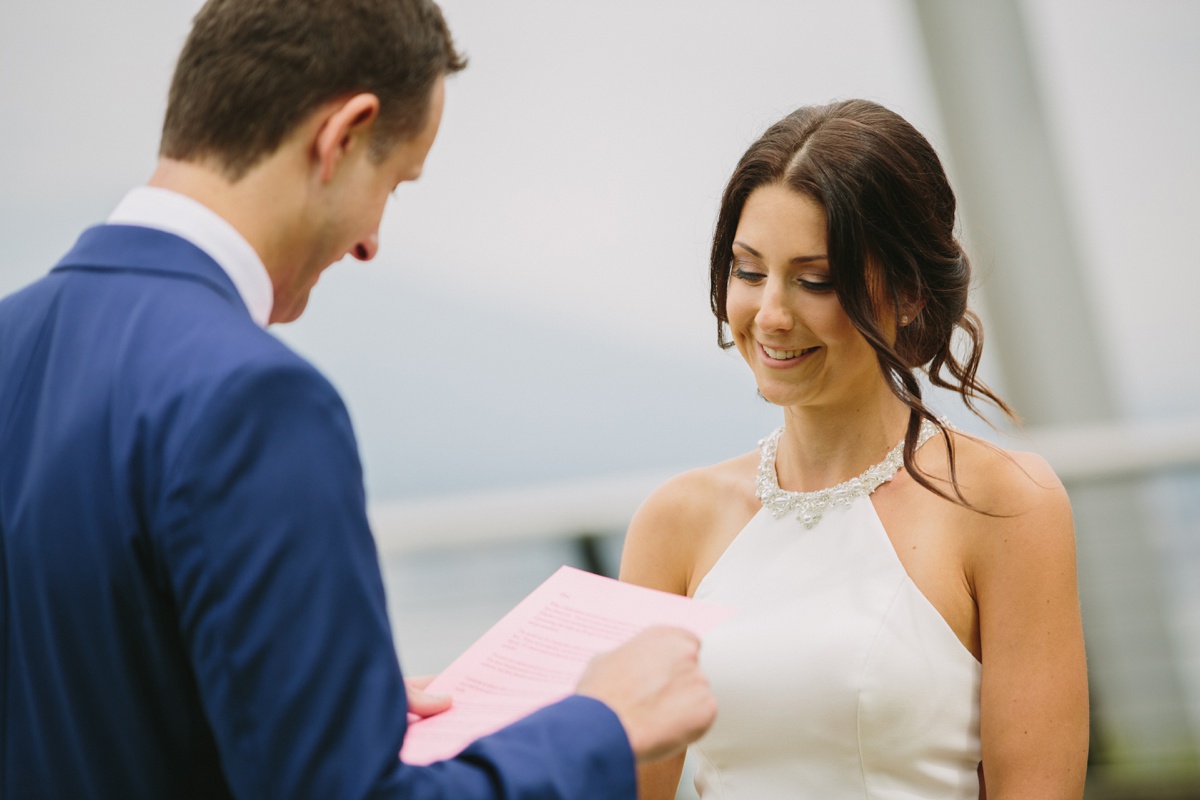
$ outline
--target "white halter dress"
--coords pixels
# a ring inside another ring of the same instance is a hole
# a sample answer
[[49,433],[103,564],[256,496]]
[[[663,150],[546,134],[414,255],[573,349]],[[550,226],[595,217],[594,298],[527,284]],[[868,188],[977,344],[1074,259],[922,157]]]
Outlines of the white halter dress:
[[[779,490],[773,462],[780,431],[763,440],[758,494],[765,504],[735,539],[696,590],[696,597],[740,608],[741,612],[705,637],[700,658],[720,705],[715,725],[691,750],[696,762],[696,788],[703,800],[841,799],[846,798],[948,800],[978,799],[980,664],[962,644],[947,623],[907,575],[868,495],[878,484],[894,475],[901,463],[900,447],[862,476],[825,492],[793,493]],[[926,422],[922,443],[934,431]]]

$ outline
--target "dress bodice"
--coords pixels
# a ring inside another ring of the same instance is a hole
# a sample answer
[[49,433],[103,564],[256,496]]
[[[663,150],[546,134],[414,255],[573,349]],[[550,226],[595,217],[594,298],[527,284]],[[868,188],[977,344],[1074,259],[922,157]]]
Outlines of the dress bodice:
[[740,613],[706,636],[700,657],[721,709],[712,728],[692,749],[697,762],[696,786],[703,800],[771,800],[775,798],[858,798],[942,800],[978,797],[980,664],[962,644],[948,624],[907,575],[868,495],[860,494],[823,508],[819,518],[806,525],[797,513],[777,516],[764,507],[751,519],[699,585],[695,597],[737,607]]

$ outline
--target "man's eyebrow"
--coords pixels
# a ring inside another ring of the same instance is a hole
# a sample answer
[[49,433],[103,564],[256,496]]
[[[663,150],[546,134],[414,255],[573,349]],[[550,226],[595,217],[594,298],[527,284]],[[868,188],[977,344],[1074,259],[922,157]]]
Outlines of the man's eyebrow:
[[[809,263],[819,261],[827,261],[829,257],[825,254],[817,254],[813,255],[799,256],[793,258],[790,263],[795,264]],[[735,240],[733,244],[745,250],[753,256],[757,258],[763,258],[762,254],[753,248],[740,241]]]

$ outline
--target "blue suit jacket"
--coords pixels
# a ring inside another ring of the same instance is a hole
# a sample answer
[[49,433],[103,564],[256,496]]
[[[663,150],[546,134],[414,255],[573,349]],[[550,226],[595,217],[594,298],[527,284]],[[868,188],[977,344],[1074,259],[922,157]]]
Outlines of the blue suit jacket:
[[622,728],[611,710],[590,698],[572,697],[477,743],[457,758],[425,767],[404,766],[397,757],[406,728],[405,690],[394,650],[373,538],[368,528],[359,459],[348,415],[334,388],[309,364],[253,323],[226,274],[205,253],[178,237],[137,226],[102,226],[89,230],[47,277],[0,301],[0,795],[7,798],[454,798],[606,798],[634,796],[633,758]]

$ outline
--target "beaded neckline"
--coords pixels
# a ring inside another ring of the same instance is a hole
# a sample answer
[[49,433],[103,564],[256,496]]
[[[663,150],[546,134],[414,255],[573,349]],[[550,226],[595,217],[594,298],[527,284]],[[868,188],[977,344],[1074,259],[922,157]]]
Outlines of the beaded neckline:
[[[825,511],[836,505],[849,506],[856,499],[868,496],[882,484],[891,480],[903,464],[903,439],[878,463],[870,467],[858,476],[828,488],[810,492],[795,492],[783,490],[779,487],[775,466],[778,443],[784,430],[782,426],[759,442],[761,457],[756,480],[756,495],[761,502],[777,518],[793,512],[806,529],[811,528],[820,520]],[[923,420],[915,447],[920,447],[937,432],[937,427],[927,420]]]

